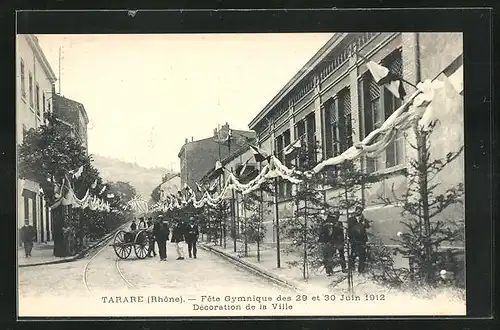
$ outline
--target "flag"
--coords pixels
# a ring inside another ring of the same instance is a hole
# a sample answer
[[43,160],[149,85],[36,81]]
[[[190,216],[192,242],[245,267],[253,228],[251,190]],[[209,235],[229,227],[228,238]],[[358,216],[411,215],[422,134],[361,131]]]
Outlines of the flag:
[[197,183],[196,182],[197,189],[199,192],[203,192],[203,190],[201,186]]
[[446,69],[443,72],[446,76],[448,80],[456,91],[461,95],[463,95],[463,58],[464,57],[460,56]]
[[223,167],[220,161],[216,161],[215,167],[211,174],[210,172],[209,178],[213,179],[218,177],[223,174]]
[[107,198],[113,198],[116,196],[112,193],[108,193],[107,196]]
[[209,188],[208,191],[211,193],[215,191],[217,186],[217,181],[214,181]]
[[91,188],[94,189],[98,186],[97,185],[98,182],[96,178],[95,181],[92,183]]
[[71,173],[73,177],[78,178],[80,177],[83,172],[83,166],[79,167],[76,171],[69,171],[70,175]]
[[261,162],[268,159],[269,157],[263,150],[255,146],[250,145],[250,147],[252,151],[255,158],[256,162]]
[[296,149],[302,148],[301,147],[301,140],[299,139],[298,138],[295,142],[287,146],[284,150],[284,154],[287,155],[291,154]]
[[406,94],[402,83],[401,78],[394,74],[387,68],[383,66],[372,61],[368,61],[366,65],[371,73],[375,81],[379,85],[384,85],[396,98],[403,99]]
[[245,171],[247,167],[247,165],[251,158],[248,159],[244,162],[242,167],[238,173],[238,176],[242,176]]
[[107,186],[105,184],[99,193],[100,196],[103,192],[104,194],[104,190],[105,191]]

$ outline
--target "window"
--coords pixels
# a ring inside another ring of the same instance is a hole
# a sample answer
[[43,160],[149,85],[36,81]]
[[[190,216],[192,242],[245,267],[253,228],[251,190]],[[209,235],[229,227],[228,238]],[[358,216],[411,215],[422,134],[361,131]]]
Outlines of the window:
[[37,113],[38,116],[40,116],[40,91],[39,86],[37,83],[35,86],[35,109]]
[[351,109],[351,97],[349,88],[344,88],[338,95],[338,115],[339,129],[340,127],[338,138],[340,141],[341,152],[343,152],[353,145],[353,137]]
[[[385,155],[385,167],[388,168],[402,164],[404,157],[404,142],[402,134],[399,134],[392,143],[388,145]],[[402,76],[402,66],[401,51],[397,50],[392,53],[383,61],[383,65],[387,67],[393,73],[398,76]],[[385,120],[397,109],[401,106],[402,102],[399,98],[395,97],[390,91],[384,88],[384,108]]]
[[306,141],[308,156],[311,163],[309,166],[313,166],[312,165],[316,160],[317,151],[316,144],[316,139],[315,132],[316,134],[315,118],[315,114],[314,112],[306,116]]
[[[375,81],[369,72],[364,78],[364,85],[366,101],[364,114],[365,118],[365,136],[381,126],[384,121],[384,115],[383,115],[380,102],[381,88]],[[370,173],[379,170],[378,162],[378,158],[367,158],[366,162],[367,172]]]
[[[374,130],[381,127],[382,125],[397,108],[401,106],[402,101],[394,96],[386,87],[377,85],[369,72],[362,78],[364,103],[364,135],[366,136]],[[399,134],[393,142],[388,145],[384,153],[380,154],[377,158],[367,158],[366,164],[368,173],[383,169],[393,167],[403,163],[404,155],[404,142],[402,134]],[[402,76],[402,68],[401,51],[399,48],[385,58],[381,64],[386,67],[394,74],[398,76]]]
[[45,94],[42,94],[42,114],[45,115],[46,111],[46,101]]
[[29,103],[32,108],[33,106],[33,78],[31,73],[29,73]]
[[21,83],[20,81],[21,93],[22,97],[24,97],[26,96],[25,79],[25,65],[23,59],[21,59],[20,64],[20,75]]

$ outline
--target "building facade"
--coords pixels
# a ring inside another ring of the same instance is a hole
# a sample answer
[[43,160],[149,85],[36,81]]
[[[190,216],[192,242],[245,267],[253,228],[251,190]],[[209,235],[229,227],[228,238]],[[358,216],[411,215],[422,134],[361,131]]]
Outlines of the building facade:
[[[187,138],[178,155],[180,160],[181,176],[181,184],[183,188],[187,184],[191,189],[196,190],[196,186],[206,174],[213,170],[216,162],[221,160],[233,153],[242,147],[255,140],[255,133],[250,131],[236,130],[230,129],[229,124],[227,123],[219,129],[214,129],[214,135],[211,137],[195,141],[192,138],[190,143]],[[228,134],[232,134],[231,135],[229,144],[227,140]]]
[[176,195],[178,191],[182,189],[180,174],[176,173],[166,181],[160,185],[159,190],[164,192],[167,196],[171,194]]
[[[45,122],[46,115],[53,110],[54,85],[56,77],[39,44],[35,35],[17,35],[16,40],[16,138],[17,144],[22,144],[25,133],[30,129],[36,129]],[[49,208],[45,203],[42,190],[36,181],[18,179],[17,190],[17,217],[18,227],[22,227],[25,220],[29,220],[30,224],[37,230],[37,242],[44,242],[52,240],[52,226]]]
[[70,135],[76,138],[85,148],[88,152],[88,147],[87,128],[89,121],[85,107],[81,103],[64,97],[60,95],[54,95],[53,98],[54,112],[59,120],[67,125],[70,131]]
[[[410,84],[404,84],[407,94],[406,99],[416,90],[414,85],[427,79],[444,78],[448,70],[462,60],[463,46],[461,33],[336,33],[304,66],[249,124],[249,128],[255,130],[260,147],[276,156],[286,164],[292,166],[296,161],[285,158],[284,149],[298,139],[311,143],[317,141],[320,150],[316,155],[318,161],[339,155],[381,125],[405,101],[396,98],[385,87],[377,85],[366,65],[366,59],[379,63],[401,76]],[[369,173],[385,174],[385,178],[360,193],[365,201],[365,216],[374,222],[372,228],[387,244],[401,228],[401,208],[397,206],[384,206],[381,197],[390,198],[394,195],[399,197],[406,192],[407,182],[401,171],[407,168],[409,159],[414,156],[405,136],[412,135],[409,131],[399,133],[396,139],[376,159],[365,158],[362,163],[363,170]],[[457,151],[463,144],[463,99],[458,93],[448,92],[449,104],[440,119],[441,124],[433,135],[432,150],[434,157],[444,156],[448,151]],[[293,215],[294,209],[292,198],[295,187],[283,181],[279,186],[279,218],[285,220]],[[456,160],[454,165],[441,173],[443,186],[464,181],[464,162],[463,155]],[[464,217],[463,207],[451,207],[442,217]],[[326,195],[329,202],[338,192],[327,188]]]

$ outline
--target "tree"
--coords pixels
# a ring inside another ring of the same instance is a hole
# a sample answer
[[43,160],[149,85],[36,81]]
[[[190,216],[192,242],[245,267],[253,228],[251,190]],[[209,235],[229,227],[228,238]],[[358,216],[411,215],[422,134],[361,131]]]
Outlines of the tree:
[[60,183],[65,176],[70,171],[78,169],[80,166],[89,165],[91,160],[87,154],[84,148],[78,140],[65,133],[65,129],[61,123],[57,121],[55,116],[51,114],[47,119],[48,124],[40,126],[36,129],[30,129],[26,134],[22,143],[18,148],[18,159],[19,177],[22,179],[29,179],[39,183],[44,190],[44,196],[46,200],[50,204],[54,202],[54,193],[52,179]]
[[[394,200],[402,204],[402,215],[404,219],[401,223],[408,229],[397,238],[393,239],[399,246],[397,251],[410,260],[410,270],[411,278],[418,282],[433,285],[437,283],[439,269],[445,263],[444,259],[453,257],[450,251],[444,252],[439,249],[444,242],[452,243],[463,238],[463,223],[461,219],[453,219],[446,222],[438,218],[451,205],[463,203],[464,186],[461,182],[444,190],[440,188],[442,181],[435,180],[445,168],[454,162],[463,150],[463,145],[456,151],[447,153],[445,157],[433,159],[431,153],[432,141],[431,136],[439,121],[432,121],[427,128],[415,124],[413,128],[416,143],[407,140],[408,145],[418,154],[409,161],[407,170],[403,173],[407,179],[407,191],[401,198],[397,198],[393,192]],[[380,197],[387,204],[391,204],[393,201]]]
[[[29,130],[25,136],[23,142],[18,148],[18,159],[19,177],[22,179],[29,179],[39,183],[44,192],[44,198],[50,206],[55,202],[54,183],[61,183],[67,176],[69,171],[73,171],[77,169],[81,166],[89,166],[91,160],[86,153],[84,148],[79,141],[71,136],[61,122],[57,120],[54,114],[49,114],[47,118],[47,124],[34,129]],[[54,256],[66,256],[67,254],[63,231],[65,224],[63,208],[61,207],[53,211],[54,225]]]
[[[243,196],[243,201],[242,205],[245,214],[242,234],[244,241],[244,256],[248,257],[248,244],[256,243],[257,247],[257,256],[259,262],[260,260],[260,247],[267,231],[267,229],[263,224],[262,218],[265,213],[270,213],[269,209],[265,208],[261,211],[261,206],[264,202],[261,197],[260,193],[252,192]],[[263,184],[260,188],[263,191],[269,192],[271,191],[268,185]]]
[[[361,192],[369,186],[369,185],[380,180],[380,177],[365,173],[362,169],[359,163],[352,160],[347,160],[342,163],[326,171],[324,175],[324,182],[333,188],[336,193],[330,200],[335,205],[335,209],[345,216],[346,221],[353,215],[353,212],[356,208],[365,209],[365,202]],[[348,290],[353,291],[353,276],[355,264],[354,263],[353,246],[346,232],[345,239],[347,249],[347,276],[340,278],[337,283],[347,279],[348,283]],[[369,223],[364,223],[365,229],[369,227]],[[374,235],[368,234],[371,241]]]
[[[315,176],[303,174],[299,176],[303,183],[296,185],[296,190],[294,196],[294,200],[296,208],[294,217],[285,223],[283,229],[285,234],[292,242],[291,248],[286,252],[291,253],[300,252],[302,256],[301,261],[295,261],[289,262],[290,265],[301,267],[303,278],[306,279],[309,277],[309,268],[320,268],[322,257],[318,242],[319,230],[325,212],[330,206],[324,202],[323,194],[319,188],[322,181],[321,176]],[[317,158],[319,147],[318,143],[314,141],[307,143],[302,142],[300,148],[296,149],[296,169],[301,172],[304,173],[310,170],[318,163]]]
[[116,181],[118,182],[109,182],[109,187],[108,194],[111,193],[115,195],[115,196],[119,196],[121,202],[126,204],[128,202],[133,199],[136,195],[136,190],[130,183],[121,181]]

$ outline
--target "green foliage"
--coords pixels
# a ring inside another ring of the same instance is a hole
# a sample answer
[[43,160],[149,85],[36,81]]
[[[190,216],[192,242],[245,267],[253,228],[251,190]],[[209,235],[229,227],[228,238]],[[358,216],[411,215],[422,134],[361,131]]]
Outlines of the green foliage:
[[90,159],[87,155],[85,150],[78,140],[65,133],[66,129],[61,123],[57,121],[54,115],[50,115],[47,119],[48,123],[37,128],[29,130],[24,137],[23,143],[18,146],[18,161],[19,177],[32,180],[36,182],[40,183],[45,192],[45,198],[50,203],[54,202],[53,186],[47,179],[55,178],[56,182],[60,182],[64,176],[69,171],[78,169],[82,165],[90,166]]
[[[290,265],[300,267],[302,270],[304,280],[308,278],[311,268],[316,269],[321,266],[322,254],[319,247],[318,240],[320,227],[323,221],[325,212],[329,210],[330,206],[325,202],[323,193],[320,189],[324,179],[320,176],[311,176],[303,173],[300,178],[303,182],[297,185],[294,197],[295,207],[294,217],[283,223],[281,229],[285,235],[292,243],[290,247],[284,252],[289,253],[300,253],[302,256],[302,261],[291,262]],[[296,169],[304,173],[312,169],[318,163],[317,156],[319,150],[319,146],[317,142],[306,143],[302,142],[300,148],[295,150],[296,154],[297,165]]]
[[[447,222],[440,220],[438,216],[451,205],[462,203],[464,188],[462,182],[440,193],[438,191],[441,182],[436,182],[436,178],[441,171],[455,160],[463,152],[463,145],[457,152],[450,152],[442,159],[431,159],[431,137],[437,122],[433,122],[426,130],[414,127],[417,144],[408,143],[412,149],[417,151],[418,157],[410,160],[408,169],[405,173],[408,182],[407,191],[402,198],[397,199],[394,192],[394,199],[402,204],[402,223],[406,228],[401,236],[392,240],[398,245],[397,252],[410,260],[409,270],[411,279],[419,284],[434,285],[439,282],[439,272],[446,263],[447,270],[460,268],[450,260],[449,253],[440,249],[443,243],[452,243],[463,239],[464,226],[463,219],[454,219]],[[380,197],[386,204],[390,204],[391,200]]]
[[136,196],[136,191],[135,189],[130,183],[121,181],[116,181],[118,182],[110,182],[108,185],[108,194],[110,193],[114,194],[116,199],[117,199],[122,203],[126,204],[128,202]]
[[247,216],[244,222],[242,233],[243,239],[248,243],[262,243],[267,231],[267,227],[263,226],[261,216],[261,212],[263,211],[265,215],[270,213],[269,209],[265,208],[261,211],[261,202],[263,202],[259,192],[252,192],[244,196],[242,205]]

